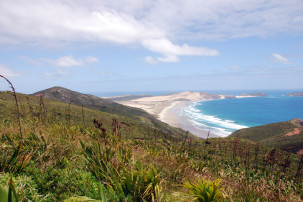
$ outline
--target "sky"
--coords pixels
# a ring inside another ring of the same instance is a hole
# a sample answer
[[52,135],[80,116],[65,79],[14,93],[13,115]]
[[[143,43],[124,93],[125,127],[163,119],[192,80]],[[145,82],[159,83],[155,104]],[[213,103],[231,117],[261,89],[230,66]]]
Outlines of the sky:
[[[170,0],[30,0],[1,0],[0,5],[0,74],[7,77],[14,85],[18,92],[31,93],[55,86],[60,86],[81,92],[93,92],[170,91],[184,91],[260,89],[303,89],[303,0],[297,0]],[[7,90],[8,86],[3,79],[0,83],[0,90]]]

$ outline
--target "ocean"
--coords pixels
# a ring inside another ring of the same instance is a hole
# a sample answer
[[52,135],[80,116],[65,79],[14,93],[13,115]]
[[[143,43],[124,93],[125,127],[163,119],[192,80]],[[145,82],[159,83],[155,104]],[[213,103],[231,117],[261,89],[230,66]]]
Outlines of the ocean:
[[[216,135],[224,137],[227,136],[233,132],[242,128],[257,126],[277,122],[287,121],[295,118],[299,118],[303,119],[303,97],[290,97],[284,95],[295,91],[260,91],[267,94],[267,97],[254,97],[248,98],[228,99],[212,100],[200,102],[194,102],[183,109],[182,115],[188,119],[192,124],[196,128],[208,131]],[[227,92],[218,92],[221,93],[231,95],[240,95],[239,91],[235,92],[229,91]]]

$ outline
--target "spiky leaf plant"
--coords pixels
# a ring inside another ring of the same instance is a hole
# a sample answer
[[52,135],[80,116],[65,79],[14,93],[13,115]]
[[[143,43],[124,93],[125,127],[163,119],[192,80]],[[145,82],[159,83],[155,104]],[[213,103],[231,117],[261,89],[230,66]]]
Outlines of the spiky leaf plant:
[[0,201],[3,202],[15,202],[19,201],[19,197],[17,193],[14,185],[12,181],[12,177],[8,183],[8,186],[4,186],[0,184]]
[[220,179],[214,180],[215,181],[207,180],[206,180],[203,178],[195,182],[190,182],[192,181],[185,182],[184,187],[188,189],[190,192],[189,194],[193,196],[195,199],[195,201],[204,202],[219,201],[223,198],[223,194],[219,191],[222,189],[219,189]]

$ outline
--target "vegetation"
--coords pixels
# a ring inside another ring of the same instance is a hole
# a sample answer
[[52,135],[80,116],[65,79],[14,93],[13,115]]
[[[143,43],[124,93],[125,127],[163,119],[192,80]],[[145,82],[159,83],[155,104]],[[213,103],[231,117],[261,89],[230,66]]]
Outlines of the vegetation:
[[[236,138],[212,138],[207,141],[186,136],[184,131],[179,133],[177,129],[169,129],[176,134],[166,133],[148,123],[137,122],[124,116],[94,110],[68,103],[63,103],[38,97],[18,94],[23,140],[19,131],[17,114],[14,103],[14,98],[10,92],[0,93],[0,181],[1,187],[15,187],[16,196],[25,201],[135,201],[212,201],[216,200],[237,201],[302,201],[303,175],[302,177],[303,158],[287,152]],[[1,190],[0,197],[5,196]]]
[[[275,147],[291,152],[295,153],[303,149],[303,121],[299,119],[294,119],[289,121],[269,124],[250,128],[241,129],[231,134],[231,137],[236,137],[238,136],[244,139],[250,140],[256,142],[273,147]],[[295,129],[298,133],[294,133]]]
[[185,187],[189,189],[190,190],[192,195],[194,196],[196,201],[203,202],[217,201],[221,201],[223,197],[222,193],[220,193],[219,185],[220,181],[219,179],[218,179],[214,181],[206,180],[202,178],[202,180],[198,180],[197,182],[190,182],[190,181],[185,183]]
[[71,103],[73,104],[91,109],[109,113],[109,114],[113,114],[127,118],[139,123],[140,124],[147,125],[152,128],[156,128],[160,130],[164,133],[170,133],[171,135],[182,136],[189,136],[185,131],[174,128],[158,120],[153,116],[149,114],[143,110],[131,107],[125,106],[109,100],[100,98],[92,95],[83,94],[60,87],[54,87],[52,88],[41,91],[34,94],[36,96],[54,100],[67,103]]

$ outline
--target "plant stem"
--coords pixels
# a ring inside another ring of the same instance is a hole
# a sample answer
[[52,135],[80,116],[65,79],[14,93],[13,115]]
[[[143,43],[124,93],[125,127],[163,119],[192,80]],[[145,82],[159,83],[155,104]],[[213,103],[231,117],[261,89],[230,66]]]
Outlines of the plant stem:
[[1,77],[7,81],[10,85],[13,92],[13,95],[15,99],[16,108],[18,117],[19,129],[19,130],[21,137],[21,141],[23,141],[23,137],[22,133],[21,122],[20,114],[19,110],[17,97],[14,86],[13,85],[7,78],[2,75],[0,75],[0,77]]

